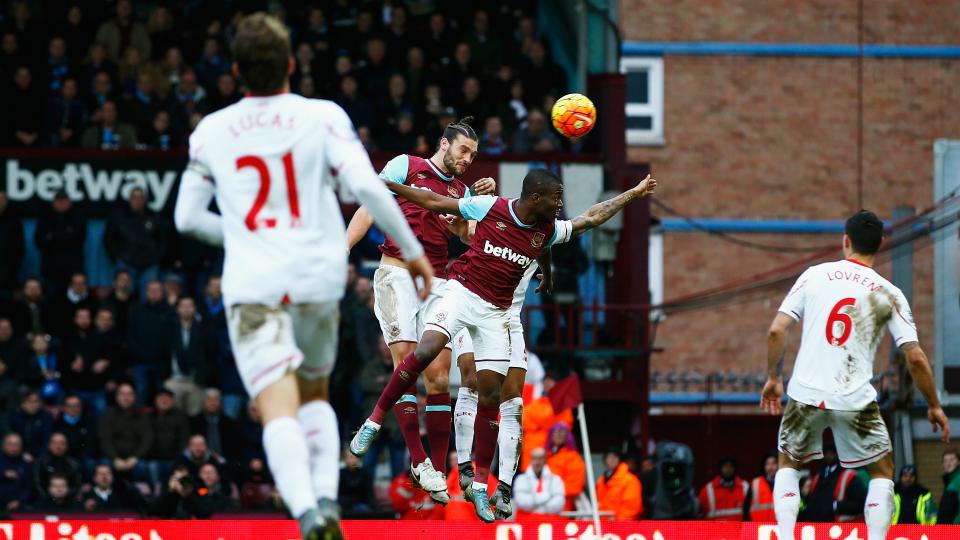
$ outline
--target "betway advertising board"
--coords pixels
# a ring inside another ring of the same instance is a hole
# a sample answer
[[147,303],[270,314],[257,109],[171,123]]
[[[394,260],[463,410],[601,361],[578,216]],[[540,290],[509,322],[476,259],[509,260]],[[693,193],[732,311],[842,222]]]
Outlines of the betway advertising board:
[[[777,540],[776,526],[770,524],[744,523],[668,522],[647,521],[604,523],[600,539],[589,522],[558,521],[486,524],[467,522],[424,521],[348,521],[343,523],[344,535],[350,540],[373,540],[421,538],[490,540]],[[298,539],[300,534],[294,521],[241,520],[187,521],[139,521],[101,520],[59,521],[26,521],[0,522],[0,540],[171,540],[175,539],[208,540],[277,540]],[[865,524],[834,524],[798,525],[797,540],[867,540]],[[893,526],[887,536],[888,540],[954,540],[960,537],[960,526]]]

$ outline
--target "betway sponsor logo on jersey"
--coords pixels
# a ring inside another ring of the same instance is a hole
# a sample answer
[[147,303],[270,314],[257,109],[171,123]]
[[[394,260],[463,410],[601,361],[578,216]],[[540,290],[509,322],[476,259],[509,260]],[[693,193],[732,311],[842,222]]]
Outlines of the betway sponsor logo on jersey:
[[35,197],[50,201],[59,190],[64,190],[71,201],[112,201],[128,198],[133,189],[140,187],[148,195],[148,205],[153,211],[162,209],[170,196],[178,175],[176,170],[98,169],[89,162],[64,162],[62,169],[22,167],[18,159],[8,159],[5,166],[6,190],[8,197],[13,201],[26,201]]
[[529,257],[518,253],[507,247],[498,247],[491,244],[489,240],[485,240],[483,249],[484,253],[492,255],[517,264],[524,268],[530,265],[534,261]]

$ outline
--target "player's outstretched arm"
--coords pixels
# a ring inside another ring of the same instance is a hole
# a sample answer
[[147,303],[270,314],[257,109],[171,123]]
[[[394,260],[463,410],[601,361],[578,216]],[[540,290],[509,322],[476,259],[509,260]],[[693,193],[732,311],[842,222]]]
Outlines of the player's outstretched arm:
[[373,224],[373,218],[369,213],[364,206],[360,206],[351,219],[347,227],[346,231],[348,251],[352,249],[358,242],[364,238]]
[[203,164],[191,160],[183,174],[177,197],[174,213],[174,219],[175,225],[180,232],[194,237],[204,242],[218,246],[223,246],[223,234],[221,222],[221,216],[209,210],[209,206],[215,194],[215,187],[209,170]]
[[950,434],[949,422],[943,410],[938,397],[931,367],[927,357],[918,343],[914,341],[905,343],[900,347],[906,357],[906,365],[917,387],[921,392],[928,405],[928,418],[931,423],[934,432],[941,430],[941,439],[944,443],[949,442]]
[[388,188],[396,194],[425,209],[435,212],[463,217],[459,205],[459,199],[441,196],[429,190],[410,187],[405,185],[392,182],[385,182]]
[[762,391],[760,407],[771,414],[776,415],[781,413],[781,402],[784,392],[782,379],[783,361],[785,354],[785,345],[789,329],[796,321],[786,313],[778,312],[773,321],[768,332],[768,342],[767,367],[768,379]]
[[637,186],[611,199],[597,203],[585,212],[571,220],[573,235],[581,234],[606,222],[629,203],[635,200],[654,193],[658,182],[648,174]]
[[540,284],[535,291],[536,293],[551,294],[553,285],[552,268],[552,249],[548,248],[541,251],[537,259],[540,272],[536,277],[540,280]]

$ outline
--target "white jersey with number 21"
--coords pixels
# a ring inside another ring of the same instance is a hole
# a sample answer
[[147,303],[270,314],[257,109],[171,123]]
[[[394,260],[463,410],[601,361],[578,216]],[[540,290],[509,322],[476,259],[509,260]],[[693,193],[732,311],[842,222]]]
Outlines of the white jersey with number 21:
[[890,330],[897,346],[917,340],[917,332],[910,308],[902,292],[871,268],[850,259],[821,264],[808,268],[799,278],[780,306],[779,311],[803,323],[802,340],[787,392],[792,399],[798,402],[833,410],[861,410],[876,399],[876,392],[871,383],[875,353],[886,328]]
[[[222,233],[226,256],[223,277],[223,293],[228,303],[261,303],[275,306],[285,300],[294,303],[332,301],[342,297],[346,274],[346,249],[345,230],[335,189],[338,182],[342,182],[362,199],[384,202],[381,214],[389,217],[387,228],[402,233],[403,246],[413,257],[423,252],[404,223],[396,206],[373,170],[369,158],[356,136],[349,118],[340,107],[329,101],[307,99],[289,93],[262,97],[247,97],[236,104],[205,117],[190,138],[190,164],[184,180],[194,184],[181,188],[181,197],[197,197],[214,190],[221,215]],[[205,189],[198,180],[200,176],[208,183]]]

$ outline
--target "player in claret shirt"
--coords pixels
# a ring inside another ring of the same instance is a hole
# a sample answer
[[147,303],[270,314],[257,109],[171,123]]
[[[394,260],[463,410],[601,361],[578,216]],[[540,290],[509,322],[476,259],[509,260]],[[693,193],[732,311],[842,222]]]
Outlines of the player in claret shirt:
[[[380,265],[374,275],[375,311],[383,335],[391,352],[395,368],[414,349],[425,328],[426,315],[443,295],[447,279],[448,246],[453,233],[447,219],[404,199],[398,199],[401,209],[434,268],[435,277],[430,296],[423,302],[417,297],[416,286],[406,269],[407,264],[396,242],[388,236],[379,248],[382,253]],[[452,417],[449,383],[451,355],[449,344],[423,374],[427,397],[425,422],[432,457],[427,457],[420,435],[420,425],[415,393],[404,394],[393,410],[411,457],[411,471],[414,481],[442,505],[447,503],[446,461]],[[455,198],[471,195],[494,193],[497,184],[490,178],[480,179],[469,189],[460,179],[477,155],[477,135],[469,123],[473,118],[467,117],[446,127],[437,145],[435,153],[429,159],[403,154],[391,159],[379,175],[384,181],[405,185]],[[372,224],[372,219],[366,208],[360,207],[347,228],[348,245],[351,249],[367,232]]]
[[[475,234],[468,251],[453,263],[444,298],[428,313],[426,330],[414,353],[407,356],[396,370],[373,412],[351,442],[351,451],[358,455],[365,453],[376,436],[385,413],[414,382],[417,376],[443,347],[462,329],[467,329],[472,339],[477,367],[479,401],[475,423],[477,470],[472,492],[475,509],[482,520],[492,523],[495,517],[489,506],[486,485],[491,461],[498,438],[497,416],[505,404],[518,407],[525,375],[525,362],[513,354],[513,347],[524,345],[513,340],[515,322],[510,308],[527,268],[539,258],[544,275],[541,290],[549,290],[551,281],[549,261],[543,261],[544,252],[562,235],[570,235],[570,227],[555,219],[562,207],[563,185],[559,178],[547,170],[540,169],[527,173],[520,199],[480,196],[458,200],[392,183],[390,189],[411,201],[430,210],[477,221]],[[657,182],[648,178],[636,188],[606,203],[611,215],[630,201],[653,191]],[[504,414],[503,421],[516,423],[512,451],[501,444],[501,451],[517,453],[520,428],[518,414]],[[503,460],[516,462],[516,458],[502,457]]]

